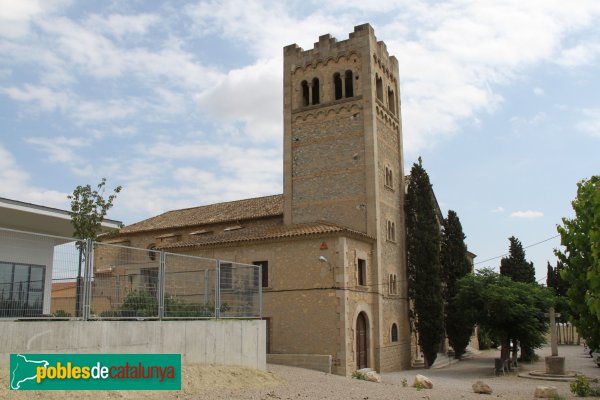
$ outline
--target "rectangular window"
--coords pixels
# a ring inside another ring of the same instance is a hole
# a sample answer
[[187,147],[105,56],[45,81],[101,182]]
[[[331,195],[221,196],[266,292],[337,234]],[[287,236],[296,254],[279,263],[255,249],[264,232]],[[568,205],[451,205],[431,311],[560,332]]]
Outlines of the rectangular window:
[[158,275],[158,268],[144,268],[140,270],[141,274],[141,284],[142,288],[148,292],[151,296],[156,297],[157,293]]
[[357,262],[357,285],[360,286],[365,286],[366,284],[366,261],[362,259],[358,259]]
[[0,262],[0,317],[17,317],[38,316],[43,313],[43,298],[44,292],[45,266],[12,263]]
[[256,261],[251,264],[262,267],[261,268],[261,273],[262,277],[261,286],[262,287],[264,288],[269,287],[269,274],[268,261]]
[[232,289],[233,287],[233,271],[232,264],[230,263],[221,263],[220,266],[220,288],[223,289]]

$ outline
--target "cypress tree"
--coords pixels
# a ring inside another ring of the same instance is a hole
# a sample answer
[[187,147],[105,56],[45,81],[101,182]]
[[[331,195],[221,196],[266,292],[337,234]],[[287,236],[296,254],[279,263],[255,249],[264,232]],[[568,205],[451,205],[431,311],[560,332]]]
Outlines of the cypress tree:
[[407,259],[409,298],[413,301],[415,325],[419,335],[419,342],[424,354],[426,367],[431,366],[436,359],[443,332],[443,302],[441,290],[440,239],[440,228],[436,215],[434,198],[428,175],[423,167],[421,157],[418,164],[413,164],[408,185],[405,204],[405,210],[407,234]]
[[501,259],[500,274],[506,276],[510,277],[513,281],[527,283],[535,283],[535,271],[533,263],[525,261],[525,253],[521,243],[518,239],[513,236],[509,238],[510,243],[509,248],[509,256]]
[[458,215],[452,210],[448,210],[448,216],[444,221],[444,229],[442,234],[441,257],[441,261],[443,276],[443,280],[445,284],[444,294],[444,298],[446,302],[445,311],[445,322],[446,334],[455,353],[455,358],[460,359],[464,353],[473,331],[473,325],[468,319],[456,302],[454,298],[458,292],[457,281],[471,272],[471,265],[467,257],[467,247],[464,241],[465,237]]

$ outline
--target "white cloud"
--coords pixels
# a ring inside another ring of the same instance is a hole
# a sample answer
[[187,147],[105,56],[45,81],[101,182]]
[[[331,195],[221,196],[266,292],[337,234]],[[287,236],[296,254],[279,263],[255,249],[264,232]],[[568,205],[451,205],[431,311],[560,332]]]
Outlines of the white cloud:
[[13,155],[0,143],[0,182],[3,182],[0,186],[0,196],[12,199],[61,208],[67,207],[67,194],[52,190],[48,190],[36,187],[29,184],[30,177],[29,174],[19,167]]
[[525,211],[520,211],[512,212],[510,215],[511,218],[530,219],[538,218],[542,218],[544,215],[543,213],[539,211],[534,211],[529,210]]
[[294,12],[294,7],[288,7],[282,2],[275,2],[263,0],[254,1],[234,0],[225,2],[212,0],[199,2],[194,5],[186,7],[186,13],[201,34],[217,33],[235,41],[243,43],[245,51],[260,59],[271,58],[282,53],[283,46],[294,43],[311,47],[320,34],[328,33],[347,35],[346,28],[354,25],[347,15],[338,11],[330,15],[317,11],[302,17]]
[[537,96],[542,96],[546,93],[545,92],[542,88],[538,87],[536,87],[533,89],[533,93]]
[[40,108],[44,111],[51,112],[58,109],[64,111],[68,108],[71,102],[70,95],[66,93],[55,91],[49,88],[41,86],[34,86],[26,83],[23,88],[11,87],[6,87],[0,88],[0,93],[4,93],[14,100],[26,102],[34,102],[39,104]]
[[581,121],[576,124],[576,128],[581,131],[591,136],[600,138],[600,109],[585,109],[581,111],[582,115]]
[[501,206],[499,206],[495,208],[489,211],[492,213],[502,213],[506,210]]
[[107,16],[103,16],[96,14],[89,16],[85,24],[88,29],[98,32],[110,34],[120,38],[125,35],[130,34],[142,35],[148,32],[148,29],[153,25],[157,23],[159,19],[157,15],[148,14],[128,15],[114,14]]
[[282,96],[282,80],[281,69],[282,59],[276,58],[269,60],[260,60],[256,63],[245,68],[232,70],[211,88],[199,94],[196,99],[203,109],[214,115],[222,122],[231,124],[235,120],[243,122],[245,126],[244,132],[254,141],[280,141],[283,135]]
[[[460,2],[450,2],[430,4],[425,2],[413,2],[404,5],[394,21],[378,31],[379,35],[384,37],[391,54],[395,54],[399,60],[403,101],[403,121],[407,151],[414,152],[422,147],[437,143],[443,137],[456,132],[461,124],[472,119],[477,113],[494,111],[503,100],[496,92],[497,87],[518,79],[522,70],[540,62],[553,59],[566,33],[590,25],[600,10],[598,3],[580,2],[575,9],[564,10],[563,4],[557,1],[539,3],[508,1],[504,2],[475,2],[467,4]],[[419,26],[408,30],[414,35],[406,34],[408,27]]]
[[590,64],[600,55],[600,44],[594,43],[581,43],[572,47],[562,50],[556,61],[558,64],[569,67],[575,67]]
[[25,142],[36,147],[47,155],[48,162],[64,164],[73,174],[80,176],[90,176],[94,175],[94,169],[88,159],[80,154],[82,148],[90,147],[92,140],[88,138],[68,138],[63,135],[58,137],[32,137],[25,139]]

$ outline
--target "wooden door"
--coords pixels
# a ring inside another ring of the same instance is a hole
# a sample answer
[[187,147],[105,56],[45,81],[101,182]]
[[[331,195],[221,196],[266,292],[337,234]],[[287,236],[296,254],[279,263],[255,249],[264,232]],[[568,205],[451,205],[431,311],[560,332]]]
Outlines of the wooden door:
[[368,347],[367,340],[367,323],[365,315],[361,312],[358,316],[356,324],[356,335],[357,341],[356,345],[357,361],[357,369],[360,369],[368,367],[368,355],[367,351]]

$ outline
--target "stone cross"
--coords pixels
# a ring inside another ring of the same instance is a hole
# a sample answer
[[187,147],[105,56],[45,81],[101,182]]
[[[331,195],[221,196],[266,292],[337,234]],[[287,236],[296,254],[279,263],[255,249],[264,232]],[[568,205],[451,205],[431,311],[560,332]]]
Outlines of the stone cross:
[[550,328],[551,344],[551,348],[552,356],[558,356],[558,345],[557,340],[556,323],[555,318],[561,316],[560,312],[555,314],[553,306],[549,309],[549,313],[544,314],[550,318]]

